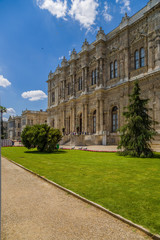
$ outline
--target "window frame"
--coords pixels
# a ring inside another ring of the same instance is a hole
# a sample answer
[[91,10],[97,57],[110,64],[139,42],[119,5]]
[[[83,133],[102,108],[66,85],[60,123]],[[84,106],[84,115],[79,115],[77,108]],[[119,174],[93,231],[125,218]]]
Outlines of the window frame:
[[[140,50],[140,67],[144,67],[145,65],[145,52],[144,47],[141,47]],[[142,52],[143,49],[143,54]]]
[[113,79],[114,77],[114,65],[112,61],[110,64],[110,79]]
[[118,108],[119,107],[115,106],[112,108],[112,133],[115,133],[117,131],[119,122],[118,121]]
[[139,63],[140,59],[139,52],[137,49],[134,53],[134,66],[135,70],[136,70],[140,68],[140,61]]
[[117,78],[118,76],[118,64],[116,59],[114,62],[114,78]]

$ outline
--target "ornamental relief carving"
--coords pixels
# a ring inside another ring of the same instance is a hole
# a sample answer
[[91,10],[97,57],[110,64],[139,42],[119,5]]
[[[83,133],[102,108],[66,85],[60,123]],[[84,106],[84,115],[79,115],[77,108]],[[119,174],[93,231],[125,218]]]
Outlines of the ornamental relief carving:
[[148,29],[148,25],[149,24],[145,23],[141,25],[139,25],[132,30],[131,32],[130,30],[129,36],[130,40],[130,44],[132,44],[144,38],[145,37],[147,37]]

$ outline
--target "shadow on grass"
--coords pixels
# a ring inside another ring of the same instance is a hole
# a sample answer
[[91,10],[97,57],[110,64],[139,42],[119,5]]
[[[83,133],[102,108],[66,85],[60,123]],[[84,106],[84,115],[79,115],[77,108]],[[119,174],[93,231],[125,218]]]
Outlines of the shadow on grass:
[[26,151],[23,153],[29,153],[42,155],[51,154],[64,154],[68,152],[63,150],[55,151],[50,153],[46,152],[40,152],[36,150],[34,151]]

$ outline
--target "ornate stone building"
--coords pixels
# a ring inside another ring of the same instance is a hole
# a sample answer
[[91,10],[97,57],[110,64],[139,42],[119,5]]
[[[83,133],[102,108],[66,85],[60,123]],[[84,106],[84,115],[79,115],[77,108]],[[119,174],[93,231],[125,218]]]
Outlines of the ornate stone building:
[[[150,113],[152,118],[160,123],[160,0],[150,0],[146,6],[130,18],[126,13],[119,26],[111,32],[106,35],[101,28],[98,32],[95,41],[90,44],[85,40],[82,46],[82,50],[78,53],[73,48],[69,61],[64,57],[60,66],[57,67],[54,73],[50,72],[48,78],[48,123],[52,126],[58,128],[64,132],[63,143],[68,142],[79,144],[116,144],[118,140],[118,134],[116,130],[125,123],[122,114],[125,106],[128,105],[128,96],[132,91],[134,81],[138,78],[142,93],[142,97],[151,99],[147,106],[153,110]],[[160,133],[160,124],[158,124],[155,129]],[[79,136],[74,134],[79,132]]]
[[42,124],[47,123],[47,112],[45,111],[39,110],[41,111],[25,110],[26,111],[22,111],[21,120],[21,126],[22,132],[23,130],[26,126],[26,125],[31,126],[37,124]]
[[21,116],[10,116],[8,120],[8,131],[7,129],[8,135],[8,139],[19,141],[21,140],[21,134],[23,130],[27,125],[30,126],[37,124],[42,124],[47,123],[47,112],[45,111],[40,110],[40,111],[25,110],[24,112],[23,110]]
[[8,120],[8,139],[15,140],[19,141],[21,138],[20,139],[21,133],[21,116],[10,116]]

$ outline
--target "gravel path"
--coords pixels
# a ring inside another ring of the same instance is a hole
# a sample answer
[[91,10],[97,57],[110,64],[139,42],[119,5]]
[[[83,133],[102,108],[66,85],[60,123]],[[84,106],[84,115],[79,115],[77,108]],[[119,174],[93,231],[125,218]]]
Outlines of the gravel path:
[[2,240],[139,240],[150,239],[149,237],[137,230],[118,220],[106,213],[80,200],[37,177],[10,162],[2,157]]

